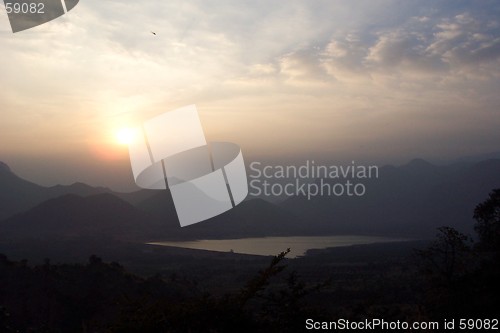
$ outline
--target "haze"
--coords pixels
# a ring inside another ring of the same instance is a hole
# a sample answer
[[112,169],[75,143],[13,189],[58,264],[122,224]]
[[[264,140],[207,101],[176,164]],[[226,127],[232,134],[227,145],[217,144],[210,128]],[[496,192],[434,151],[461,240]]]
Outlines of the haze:
[[402,163],[415,157],[438,161],[499,150],[500,134],[499,98],[500,84],[500,4],[496,1],[467,2],[463,1],[205,1],[110,1],[86,0],[64,17],[28,31],[12,34],[5,11],[0,9],[0,40],[2,55],[0,83],[0,158],[22,176],[43,185],[80,181],[122,190],[134,188],[126,147],[116,142],[115,133],[157,114],[190,104],[197,104],[208,141],[229,141],[242,146],[247,163],[257,160],[287,161],[313,159],[323,161],[364,161],[371,164]]

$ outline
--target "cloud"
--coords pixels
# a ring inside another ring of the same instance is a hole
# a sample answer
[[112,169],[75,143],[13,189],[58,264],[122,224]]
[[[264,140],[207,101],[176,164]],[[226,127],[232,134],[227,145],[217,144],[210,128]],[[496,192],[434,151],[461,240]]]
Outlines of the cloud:
[[[341,152],[348,154],[369,141],[375,155],[392,143],[394,155],[408,148],[401,137],[411,134],[412,145],[432,152],[432,139],[445,141],[441,153],[456,150],[451,139],[443,139],[443,133],[478,135],[469,145],[484,150],[498,146],[500,70],[500,19],[498,1],[470,2],[442,1],[402,2],[393,0],[311,1],[291,0],[286,2],[265,0],[245,1],[232,0],[152,1],[86,0],[61,19],[20,34],[0,33],[4,65],[0,79],[1,140],[0,153],[27,155],[48,150],[60,152],[83,151],[105,143],[108,131],[184,105],[197,103],[209,135],[241,143],[245,149],[271,155],[305,156],[313,151],[324,155]],[[8,27],[6,17],[0,16],[0,23]]]
[[465,12],[451,17],[430,18],[426,17],[412,17],[402,26],[371,32],[375,39],[371,40],[365,36],[363,41],[360,37],[333,38],[325,47],[322,60],[330,73],[335,76],[337,72],[341,73],[347,71],[355,72],[380,73],[398,75],[423,76],[428,75],[429,77],[458,75],[465,71],[472,75],[486,72],[483,68],[487,67],[491,75],[498,75],[498,63],[500,59],[500,32],[496,21],[484,21],[479,18],[474,17],[469,13]]
[[321,65],[317,50],[312,49],[310,50],[300,50],[283,55],[279,60],[280,75],[284,77],[286,81],[290,83],[303,82],[311,83],[311,81],[321,81],[328,78],[324,69]]
[[342,37],[332,39],[326,46],[322,55],[322,61],[327,67],[331,74],[335,75],[335,71],[345,69],[355,72],[364,68],[364,59],[365,59],[369,50],[359,34],[352,32],[344,34],[346,35]]

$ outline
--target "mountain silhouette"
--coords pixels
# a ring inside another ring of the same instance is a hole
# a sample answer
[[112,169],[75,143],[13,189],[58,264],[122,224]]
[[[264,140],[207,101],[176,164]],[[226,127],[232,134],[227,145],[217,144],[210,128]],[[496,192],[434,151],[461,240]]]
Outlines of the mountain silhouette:
[[[19,178],[4,165],[6,176],[2,184],[10,184],[9,189],[16,190],[19,195],[13,196],[6,195],[13,203],[18,202],[18,211],[30,205],[34,206],[14,215],[0,223],[0,239],[64,239],[77,237],[110,238],[145,241],[166,240],[188,240],[204,238],[231,238],[279,235],[297,235],[302,233],[303,225],[294,215],[275,205],[260,199],[254,199],[245,201],[226,213],[194,225],[181,228],[169,190],[159,191],[145,190],[124,194],[116,194],[105,188],[96,188],[80,183],[67,186],[42,187]],[[4,190],[4,194],[13,193]],[[29,202],[25,198],[32,198]]]
[[[200,223],[181,228],[172,198],[169,191],[142,190],[131,193],[114,193],[109,189],[78,183],[68,186],[43,187],[25,180],[14,174],[6,164],[0,162],[0,216],[4,217],[4,222],[0,223],[0,237],[7,239],[11,237],[34,238],[88,236],[157,241],[166,240],[187,240],[207,238],[227,238],[273,236],[342,234],[395,235],[414,237],[424,237],[433,236],[437,227],[449,225],[465,232],[472,232],[472,215],[475,206],[486,199],[491,189],[500,187],[500,158],[470,164],[459,162],[446,166],[438,166],[421,159],[416,159],[403,166],[384,166],[379,169],[379,179],[360,180],[366,187],[366,195],[359,197],[318,196],[310,198],[300,196],[292,197],[277,205],[261,199],[248,199],[227,212]],[[340,180],[325,180],[332,183]]]
[[448,225],[470,233],[473,226],[472,214],[475,206],[486,199],[491,189],[500,187],[500,160],[489,160],[471,165],[459,163],[447,166],[436,166],[420,158],[400,167],[387,166],[379,168],[379,179],[361,180],[366,186],[366,193],[363,197],[332,196],[314,197],[310,200],[299,196],[290,198],[281,204],[283,208],[305,218],[310,216],[310,227],[315,230],[330,233],[360,233],[364,234],[401,235],[416,237],[427,237],[433,235],[437,227]]
[[161,191],[147,199],[137,205],[138,208],[151,214],[161,220],[170,229],[175,230],[175,237],[183,239],[216,238],[228,238],[251,237],[279,235],[297,235],[301,234],[305,231],[304,225],[299,218],[280,207],[261,199],[252,199],[244,201],[232,209],[224,213],[202,222],[185,227],[180,228],[172,197],[168,191]]
[[148,190],[142,190],[129,193],[116,193],[107,188],[101,187],[93,187],[83,183],[78,182],[71,185],[58,185],[50,187],[41,186],[21,178],[12,171],[7,164],[0,162],[0,221],[12,216],[17,213],[25,211],[47,200],[68,194],[75,194],[81,196],[87,196],[105,193],[115,194],[114,195],[133,204],[141,201],[156,193],[156,192]]
[[4,163],[0,161],[0,220],[32,207],[41,202],[49,198],[49,196],[45,188],[25,180],[19,177],[11,171],[11,169]]
[[153,217],[111,194],[106,193],[87,197],[69,194],[48,200],[31,209],[26,212],[18,214],[0,223],[0,237],[6,239],[28,238],[39,239],[61,239],[81,237],[113,238],[127,240],[147,240],[164,232],[162,223]]

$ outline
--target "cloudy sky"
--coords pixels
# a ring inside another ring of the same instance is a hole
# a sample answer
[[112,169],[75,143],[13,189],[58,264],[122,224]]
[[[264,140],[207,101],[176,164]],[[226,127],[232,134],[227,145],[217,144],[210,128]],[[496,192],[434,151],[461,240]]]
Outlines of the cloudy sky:
[[246,161],[352,161],[383,164],[400,164],[418,156],[435,162],[450,161],[461,156],[500,151],[500,5],[498,1],[310,1],[277,0],[247,1],[225,0],[169,1],[81,0],[80,4],[65,16],[36,28],[12,34],[5,10],[0,10],[0,44],[2,59],[0,82],[0,158],[22,176],[45,185],[78,181],[109,186],[118,189],[129,189],[132,182],[126,147],[116,142],[115,134],[119,129],[134,126],[154,115],[186,105],[197,104],[208,141],[229,141],[241,144]]

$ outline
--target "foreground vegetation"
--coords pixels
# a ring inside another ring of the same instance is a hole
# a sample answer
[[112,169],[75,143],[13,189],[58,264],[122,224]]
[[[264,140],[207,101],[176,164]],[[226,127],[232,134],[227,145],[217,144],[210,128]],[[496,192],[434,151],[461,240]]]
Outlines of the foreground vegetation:
[[[420,321],[447,318],[494,318],[500,305],[496,295],[500,294],[498,283],[500,276],[500,190],[494,190],[487,201],[478,206],[475,211],[477,241],[449,227],[440,227],[436,240],[429,244],[423,242],[369,245],[313,251],[303,258],[286,259],[287,250],[273,258],[250,257],[228,254],[206,254],[202,260],[194,251],[189,257],[184,254],[157,257],[153,262],[159,274],[146,274],[147,270],[136,262],[128,262],[127,269],[115,262],[107,263],[94,255],[85,263],[69,264],[52,264],[49,260],[34,266],[23,260],[10,260],[4,255],[0,255],[0,332],[268,332],[302,332],[307,318],[318,320],[381,318],[388,320]],[[148,257],[144,254],[135,261]]]

